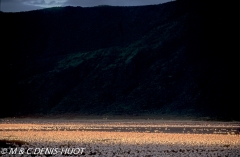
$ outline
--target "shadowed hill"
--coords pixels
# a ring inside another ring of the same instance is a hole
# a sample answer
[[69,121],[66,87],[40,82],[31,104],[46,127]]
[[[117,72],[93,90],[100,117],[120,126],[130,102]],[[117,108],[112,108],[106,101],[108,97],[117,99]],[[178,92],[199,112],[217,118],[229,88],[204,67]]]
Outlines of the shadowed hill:
[[3,24],[4,35],[3,50],[7,50],[6,55],[3,59],[3,71],[5,80],[4,97],[7,103],[8,111],[2,111],[1,116],[8,116],[44,114],[62,114],[66,113],[83,114],[101,114],[125,115],[158,114],[201,117],[215,117],[227,119],[237,119],[237,114],[232,103],[234,97],[229,91],[232,85],[230,72],[231,66],[224,64],[232,58],[218,52],[226,51],[228,43],[222,46],[228,34],[226,28],[222,27],[228,22],[226,17],[217,18],[216,13],[212,14],[204,4],[191,4],[184,1],[177,1],[159,5],[135,7],[113,7],[105,6],[89,8],[74,7],[54,8],[18,13],[0,13]]

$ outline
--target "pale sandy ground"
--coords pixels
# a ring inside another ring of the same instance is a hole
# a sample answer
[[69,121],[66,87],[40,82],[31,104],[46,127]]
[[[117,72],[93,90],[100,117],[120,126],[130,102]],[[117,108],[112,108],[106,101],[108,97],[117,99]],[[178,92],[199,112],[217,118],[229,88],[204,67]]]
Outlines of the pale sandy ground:
[[[112,132],[90,131],[59,131],[58,129],[65,125],[65,128],[82,126],[86,127],[109,126],[113,126],[117,125],[122,126],[144,126],[149,127],[158,125],[159,126],[175,126],[186,125],[186,127],[191,126],[214,126],[218,127],[223,126],[233,126],[238,127],[240,123],[234,122],[235,123],[217,122],[197,122],[183,121],[179,122],[175,121],[145,121],[141,120],[137,121],[125,120],[112,120],[107,121],[101,120],[97,120],[69,121],[69,125],[66,121],[45,121],[40,123],[39,121],[24,122],[19,120],[20,121],[2,121],[0,124],[0,140],[18,140],[27,142],[29,143],[18,147],[26,149],[30,148],[85,148],[82,154],[78,154],[75,156],[98,156],[102,157],[121,156],[143,157],[176,156],[219,156],[240,157],[240,134],[234,134],[223,135],[217,134],[205,134],[161,133],[131,132]],[[25,131],[17,131],[20,128],[25,128]],[[58,153],[54,156],[65,156]],[[8,131],[9,127],[10,130],[15,128],[16,131]],[[44,127],[46,131],[39,131]],[[11,155],[2,155],[6,157]],[[17,157],[22,155],[13,155]],[[69,155],[74,157],[74,154]],[[25,154],[24,156],[29,156]]]

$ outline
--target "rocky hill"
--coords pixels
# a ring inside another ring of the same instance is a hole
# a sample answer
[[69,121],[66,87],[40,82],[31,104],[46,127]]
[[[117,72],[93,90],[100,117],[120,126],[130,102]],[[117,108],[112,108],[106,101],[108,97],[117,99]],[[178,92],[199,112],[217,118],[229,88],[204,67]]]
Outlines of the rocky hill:
[[1,45],[2,81],[3,105],[7,108],[0,111],[2,117],[11,116],[71,114],[84,115],[141,115],[145,114],[152,115],[168,115],[202,117],[233,120],[239,119],[238,113],[235,106],[236,99],[233,90],[235,83],[234,79],[233,48],[229,40],[230,34],[233,30],[228,15],[221,10],[222,5],[213,10],[211,6],[200,2],[192,3],[182,0],[157,5],[128,7],[101,6],[88,8],[76,7],[61,7],[18,13],[0,13],[2,37]]

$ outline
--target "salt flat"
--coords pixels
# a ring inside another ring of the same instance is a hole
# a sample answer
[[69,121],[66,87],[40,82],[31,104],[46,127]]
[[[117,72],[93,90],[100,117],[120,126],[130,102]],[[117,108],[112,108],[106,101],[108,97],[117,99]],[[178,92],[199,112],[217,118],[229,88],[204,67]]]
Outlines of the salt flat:
[[[195,121],[173,121],[151,120],[101,120],[97,119],[85,120],[44,120],[38,119],[26,121],[26,120],[3,120],[0,124],[0,139],[14,143],[14,141],[18,141],[16,146],[20,148],[24,147],[25,149],[30,148],[46,147],[51,148],[55,147],[62,148],[68,147],[73,148],[79,147],[84,148],[84,153],[75,156],[240,156],[240,147],[239,122],[217,122]],[[203,130],[198,132],[180,132],[172,133],[163,130],[170,128],[178,128],[199,128]],[[209,133],[203,131],[210,128],[226,129],[223,133],[215,132]],[[150,128],[161,128],[164,132],[149,132]],[[103,128],[115,128],[125,128],[125,131],[113,130],[108,130]],[[132,128],[149,128],[138,132]]]

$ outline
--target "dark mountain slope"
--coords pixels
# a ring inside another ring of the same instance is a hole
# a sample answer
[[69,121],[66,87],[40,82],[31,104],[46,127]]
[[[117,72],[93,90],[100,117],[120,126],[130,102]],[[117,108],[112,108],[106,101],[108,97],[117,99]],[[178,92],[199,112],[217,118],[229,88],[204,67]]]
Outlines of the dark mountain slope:
[[234,97],[229,91],[232,85],[231,78],[231,66],[224,63],[232,58],[222,53],[228,46],[217,46],[222,43],[227,34],[225,29],[221,29],[222,36],[219,35],[218,27],[220,22],[226,23],[225,18],[214,20],[216,16],[210,12],[204,4],[194,4],[178,1],[159,5],[139,7],[105,7],[83,8],[78,7],[54,8],[22,13],[0,13],[1,19],[11,21],[3,23],[3,27],[7,34],[2,47],[7,51],[3,67],[6,79],[3,83],[9,86],[5,90],[4,100],[8,100],[9,112],[2,111],[3,116],[10,116],[34,114],[60,114],[64,113],[85,114],[115,114],[119,115],[148,114],[163,114],[200,117],[204,116],[238,120],[236,109],[232,104]]

